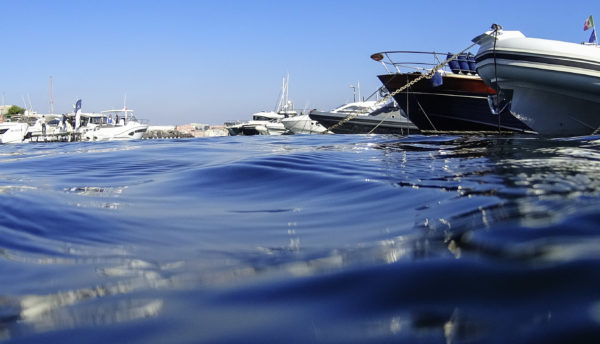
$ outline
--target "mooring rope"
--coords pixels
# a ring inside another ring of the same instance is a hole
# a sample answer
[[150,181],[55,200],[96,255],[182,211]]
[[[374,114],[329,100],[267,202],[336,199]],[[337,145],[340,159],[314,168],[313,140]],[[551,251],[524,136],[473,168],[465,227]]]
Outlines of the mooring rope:
[[[498,83],[497,70],[496,46],[496,45],[498,38],[498,31],[502,27],[498,25],[493,23],[492,28],[494,31],[494,42],[493,49],[494,71],[494,88],[496,92],[496,103],[498,103],[499,102],[500,90]],[[497,111],[497,104],[496,104],[494,110],[499,113],[498,114],[498,131],[500,131],[500,127],[501,113]]]
[[[460,55],[465,53],[478,43],[474,43],[442,62],[433,68],[427,73],[422,75],[415,79],[407,83],[407,84],[382,98],[381,100],[377,101],[375,105],[382,103],[386,101],[390,98],[403,91],[420,81],[424,79],[431,79],[436,72],[442,68],[447,64],[455,59]],[[326,133],[355,118],[362,113],[354,113],[356,114],[351,114],[337,123],[328,128],[324,133]],[[368,132],[369,135],[382,124],[386,120],[390,117],[393,112],[390,112],[387,116],[382,119],[377,125]]]

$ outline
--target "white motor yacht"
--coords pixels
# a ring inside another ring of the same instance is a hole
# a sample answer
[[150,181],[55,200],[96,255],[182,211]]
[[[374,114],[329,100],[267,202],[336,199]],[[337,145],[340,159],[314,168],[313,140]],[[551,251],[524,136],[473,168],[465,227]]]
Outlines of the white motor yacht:
[[29,120],[32,124],[29,125],[28,133],[27,137],[41,137],[48,136],[63,135],[72,132],[72,126],[68,123],[66,114],[65,116],[58,114],[36,114],[30,116]]
[[77,130],[82,133],[82,140],[87,141],[118,140],[132,140],[141,139],[148,128],[147,120],[138,120],[134,115],[132,110],[125,108],[120,110],[109,110],[98,113],[81,113],[81,125]]
[[288,93],[289,75],[287,78],[283,78],[282,89],[278,103],[274,111],[263,111],[252,114],[252,120],[244,122],[226,123],[226,128],[230,135],[281,135],[289,132],[281,121],[285,118],[298,116],[298,114],[293,108],[293,104],[288,98]]
[[24,122],[4,122],[0,124],[0,143],[19,143],[23,142],[26,135],[29,127],[28,123]]
[[281,122],[287,130],[295,134],[319,134],[324,133],[327,129],[323,126],[317,121],[311,119],[308,114],[302,114],[304,115],[299,115],[282,119]]
[[487,84],[499,91],[502,96],[511,101],[511,113],[541,135],[551,136],[578,136],[596,134],[600,127],[600,48],[595,44],[579,44],[560,41],[527,37],[519,31],[504,31],[499,25],[494,25],[492,30],[478,36],[472,40],[481,46],[475,57],[477,72]]
[[0,143],[12,143],[29,142],[34,140],[39,141],[56,141],[62,138],[67,138],[68,128],[65,120],[61,120],[63,116],[54,114],[39,114],[27,111],[24,115],[14,115],[10,122],[0,123]]
[[280,120],[286,117],[285,116],[272,111],[264,111],[262,112],[254,113],[252,116],[252,120],[245,122],[241,124],[241,133],[244,135],[279,135],[283,134],[286,130]]

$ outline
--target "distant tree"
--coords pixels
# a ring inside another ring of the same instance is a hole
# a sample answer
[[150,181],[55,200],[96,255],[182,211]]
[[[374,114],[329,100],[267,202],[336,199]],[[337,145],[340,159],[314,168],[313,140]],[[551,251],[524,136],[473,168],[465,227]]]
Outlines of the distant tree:
[[4,116],[5,119],[9,119],[9,120],[15,115],[20,114],[24,114],[25,110],[25,109],[15,105],[13,105],[8,109],[6,114]]
[[25,111],[26,110],[18,106],[14,105],[8,109],[7,114],[9,115],[24,114]]

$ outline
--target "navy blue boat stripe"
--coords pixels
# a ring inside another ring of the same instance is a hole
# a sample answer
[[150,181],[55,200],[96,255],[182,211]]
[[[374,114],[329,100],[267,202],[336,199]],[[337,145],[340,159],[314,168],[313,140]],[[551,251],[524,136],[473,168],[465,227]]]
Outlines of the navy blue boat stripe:
[[[544,56],[525,55],[510,53],[501,52],[497,51],[495,54],[496,59],[501,59],[517,61],[522,61],[542,63],[554,65],[558,65],[600,71],[600,63],[591,61],[581,60],[571,60],[555,58]],[[476,62],[479,63],[486,59],[494,59],[494,53],[490,52],[486,52],[486,53],[476,56]]]

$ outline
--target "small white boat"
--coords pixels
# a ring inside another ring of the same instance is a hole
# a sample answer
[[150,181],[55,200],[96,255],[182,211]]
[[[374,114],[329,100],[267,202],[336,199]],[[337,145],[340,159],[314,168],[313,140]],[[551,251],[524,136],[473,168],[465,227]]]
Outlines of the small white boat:
[[81,126],[76,129],[81,132],[83,141],[123,140],[134,140],[141,139],[148,128],[147,120],[138,120],[134,115],[132,110],[126,108],[119,110],[109,110],[98,113],[81,113]]
[[27,134],[29,127],[28,123],[22,122],[4,122],[0,124],[0,143],[19,143],[23,142],[25,137]]
[[41,137],[48,136],[48,137],[57,135],[66,134],[73,131],[73,128],[67,119],[67,115],[53,114],[36,114],[31,116],[30,114],[29,121],[33,123],[29,125],[28,134],[26,137]]
[[253,119],[245,122],[226,123],[226,128],[231,136],[238,135],[281,135],[287,132],[287,130],[281,121],[285,116],[272,111],[268,112],[264,111],[253,114]]
[[499,26],[494,25],[494,29],[478,36],[472,40],[481,46],[475,57],[477,72],[488,85],[500,91],[500,95],[511,101],[511,113],[541,135],[554,136],[578,136],[596,134],[600,128],[600,48],[594,44],[579,44],[560,41],[527,37],[518,31],[505,31]]
[[27,111],[25,114],[13,116],[10,122],[0,123],[0,143],[16,143],[36,141],[56,141],[64,138],[66,140],[70,129],[72,132],[72,127],[68,127],[66,123],[66,116],[53,114],[39,114]]
[[227,127],[227,128],[231,135],[280,135],[284,133],[286,129],[280,121],[285,116],[271,111],[265,111],[261,112],[255,113],[252,116],[253,119],[249,121],[240,123],[236,125]]
[[287,130],[295,134],[319,134],[323,133],[328,130],[317,121],[311,119],[307,113],[303,115],[299,115],[282,119],[281,122]]
[[299,114],[293,109],[293,104],[288,98],[288,91],[289,75],[287,78],[283,78],[282,89],[279,101],[274,111],[263,111],[252,114],[252,120],[244,122],[226,122],[226,128],[230,135],[280,135],[288,133],[288,131],[282,122],[283,118],[294,117]]

